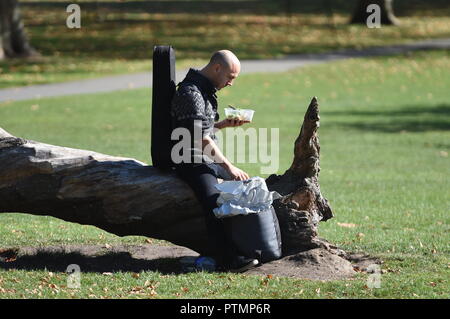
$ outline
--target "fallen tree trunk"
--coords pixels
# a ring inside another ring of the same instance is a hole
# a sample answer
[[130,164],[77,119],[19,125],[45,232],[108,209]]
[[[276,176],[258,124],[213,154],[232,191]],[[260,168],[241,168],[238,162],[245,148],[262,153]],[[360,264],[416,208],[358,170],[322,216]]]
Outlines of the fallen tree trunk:
[[[66,221],[92,225],[119,236],[140,235],[169,241],[175,244],[190,248],[200,253],[208,253],[205,227],[200,206],[191,189],[172,172],[161,171],[134,159],[115,157],[94,152],[51,145],[15,137],[0,128],[0,212],[19,212],[37,215],[49,215]],[[294,157],[291,167],[282,175],[272,175],[267,179],[268,189],[278,191],[283,197],[273,202],[281,227],[284,255],[320,246],[325,242],[317,239],[317,229],[319,221],[331,218],[333,213],[326,200],[321,194],[318,181],[320,148],[317,133],[319,125],[319,112],[317,100],[313,98],[305,115],[302,127],[294,146]]]

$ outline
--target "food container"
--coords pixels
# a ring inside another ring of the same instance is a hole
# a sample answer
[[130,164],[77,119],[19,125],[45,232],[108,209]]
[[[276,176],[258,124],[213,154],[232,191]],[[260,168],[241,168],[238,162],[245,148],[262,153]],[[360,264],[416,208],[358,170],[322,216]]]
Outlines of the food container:
[[225,111],[225,115],[227,119],[237,119],[247,121],[252,121],[253,116],[255,111],[250,109],[243,109],[235,108],[237,109],[229,108],[225,108],[224,111]]

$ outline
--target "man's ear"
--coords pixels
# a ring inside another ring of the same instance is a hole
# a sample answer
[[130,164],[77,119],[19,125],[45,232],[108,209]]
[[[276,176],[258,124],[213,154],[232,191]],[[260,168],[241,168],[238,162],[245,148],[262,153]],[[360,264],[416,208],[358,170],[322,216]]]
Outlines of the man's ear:
[[221,64],[217,63],[216,63],[213,68],[216,74],[219,74],[221,70],[221,66],[222,68]]

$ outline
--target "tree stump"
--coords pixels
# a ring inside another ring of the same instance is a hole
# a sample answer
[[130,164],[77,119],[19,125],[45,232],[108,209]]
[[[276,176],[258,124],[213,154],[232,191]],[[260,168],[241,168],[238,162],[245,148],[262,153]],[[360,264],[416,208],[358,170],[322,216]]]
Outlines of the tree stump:
[[[208,254],[206,232],[202,210],[190,187],[177,177],[175,173],[160,170],[134,159],[111,156],[90,151],[51,145],[15,137],[0,128],[0,212],[17,212],[38,215],[49,215],[66,221],[92,225],[119,236],[138,235],[161,239],[189,248],[202,254]],[[269,189],[280,193],[282,198],[275,200],[273,204],[279,220],[283,243],[283,254],[288,255],[318,247],[330,248],[326,242],[318,238],[318,224],[333,217],[332,211],[326,199],[322,196],[319,185],[319,159],[320,147],[317,132],[319,125],[319,108],[317,99],[313,98],[307,110],[298,136],[294,144],[293,161],[289,169],[282,175],[270,175],[266,181]]]

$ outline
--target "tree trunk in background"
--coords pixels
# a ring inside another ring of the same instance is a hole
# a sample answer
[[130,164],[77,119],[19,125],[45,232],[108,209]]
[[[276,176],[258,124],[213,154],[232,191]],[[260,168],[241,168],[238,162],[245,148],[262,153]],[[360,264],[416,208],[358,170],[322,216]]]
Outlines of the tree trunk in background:
[[284,9],[286,16],[291,17],[293,12],[292,10],[293,8],[292,4],[292,0],[282,0],[283,2]]
[[0,59],[18,57],[28,57],[37,55],[36,51],[29,44],[21,18],[18,2],[17,0],[0,0]]
[[367,24],[367,19],[372,13],[367,11],[367,7],[371,4],[375,4],[379,6],[381,10],[381,15],[380,20],[381,24],[392,25],[396,25],[400,23],[393,13],[392,0],[359,0],[351,20],[350,23],[355,24]]

